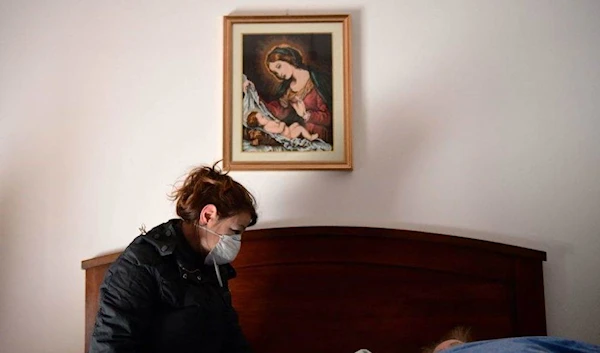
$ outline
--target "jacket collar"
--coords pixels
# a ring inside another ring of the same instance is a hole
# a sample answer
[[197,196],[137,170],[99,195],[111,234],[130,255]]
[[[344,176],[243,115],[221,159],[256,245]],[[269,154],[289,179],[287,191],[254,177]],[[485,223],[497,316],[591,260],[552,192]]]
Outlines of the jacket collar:
[[[184,278],[194,278],[200,282],[206,277],[212,281],[212,277],[215,277],[213,265],[203,265],[203,257],[197,254],[188,243],[183,233],[181,219],[172,219],[151,229],[148,233],[144,234],[143,239],[152,244],[157,251],[162,257],[173,256],[178,264],[180,272]],[[224,282],[237,276],[236,270],[229,264],[219,265],[219,271]]]

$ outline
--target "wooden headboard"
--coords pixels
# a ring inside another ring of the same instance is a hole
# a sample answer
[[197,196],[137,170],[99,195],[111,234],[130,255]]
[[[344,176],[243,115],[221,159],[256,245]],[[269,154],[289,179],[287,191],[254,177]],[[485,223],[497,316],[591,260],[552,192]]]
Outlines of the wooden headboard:
[[[546,335],[546,330],[542,262],[547,259],[544,252],[490,242],[453,236],[401,230],[359,227],[293,227],[255,230],[244,232],[242,250],[233,264],[239,275],[230,282],[234,305],[239,313],[241,326],[256,352],[266,353],[284,350],[288,353],[313,352],[353,353],[362,347],[377,353],[418,352],[420,348],[435,341],[456,325],[469,325],[478,339],[531,335]],[[106,269],[118,257],[118,253],[83,261],[81,267],[86,270],[86,349],[98,306],[98,291]]]

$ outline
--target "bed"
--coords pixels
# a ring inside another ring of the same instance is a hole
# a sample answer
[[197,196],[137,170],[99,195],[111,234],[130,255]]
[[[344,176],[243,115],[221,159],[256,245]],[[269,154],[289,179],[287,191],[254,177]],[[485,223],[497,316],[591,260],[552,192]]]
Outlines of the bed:
[[[547,257],[544,252],[496,243],[448,235],[393,229],[361,227],[288,227],[245,231],[241,251],[234,263],[238,276],[230,282],[234,305],[238,311],[241,325],[256,352],[267,353],[273,352],[300,353],[312,352],[353,353],[363,348],[375,353],[419,352],[422,347],[435,341],[456,325],[471,326],[476,339],[482,339],[546,334],[546,324],[542,266]],[[119,256],[119,252],[83,261],[82,266],[86,273],[85,342],[86,351],[98,306],[98,291],[106,269]]]

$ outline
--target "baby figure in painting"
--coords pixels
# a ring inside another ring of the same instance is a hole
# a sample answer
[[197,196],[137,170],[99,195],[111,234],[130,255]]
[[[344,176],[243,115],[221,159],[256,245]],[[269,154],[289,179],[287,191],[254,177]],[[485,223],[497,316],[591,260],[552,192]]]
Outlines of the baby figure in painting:
[[266,131],[272,133],[279,134],[289,139],[296,138],[302,136],[308,140],[312,141],[318,138],[318,134],[311,134],[302,126],[295,122],[288,126],[283,122],[271,120],[265,117],[259,112],[254,111],[249,114],[247,118],[247,125],[252,128],[260,126]]

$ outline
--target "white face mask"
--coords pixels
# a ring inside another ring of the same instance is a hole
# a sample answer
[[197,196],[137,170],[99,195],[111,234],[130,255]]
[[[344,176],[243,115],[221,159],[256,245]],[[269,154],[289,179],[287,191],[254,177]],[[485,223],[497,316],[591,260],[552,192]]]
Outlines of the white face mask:
[[232,262],[236,257],[240,250],[241,246],[241,234],[226,235],[217,233],[203,226],[198,225],[198,227],[218,236],[219,236],[220,240],[205,258],[205,264],[215,264],[220,265]]

